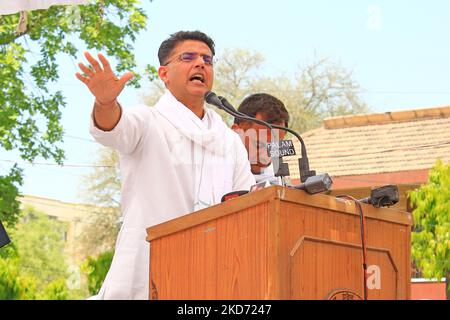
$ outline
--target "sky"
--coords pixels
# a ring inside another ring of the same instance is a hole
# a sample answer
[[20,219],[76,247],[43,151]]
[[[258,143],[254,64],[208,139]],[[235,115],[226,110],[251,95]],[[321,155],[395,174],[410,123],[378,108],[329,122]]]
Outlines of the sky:
[[[148,15],[147,30],[139,35],[134,47],[139,72],[143,70],[147,63],[158,66],[157,53],[160,43],[172,33],[181,30],[201,30],[214,39],[218,54],[227,48],[244,48],[263,53],[265,60],[261,73],[272,77],[281,74],[293,75],[300,65],[304,65],[318,57],[328,57],[353,73],[353,78],[363,89],[359,96],[376,112],[382,112],[450,105],[450,44],[448,37],[450,26],[450,0],[403,0],[389,1],[343,0],[339,1],[325,0],[306,1],[300,0],[245,0],[212,1],[194,0],[187,1],[175,0],[144,0],[142,6]],[[92,171],[91,167],[100,146],[89,136],[88,128],[93,98],[85,86],[74,77],[77,70],[76,62],[62,55],[59,59],[61,80],[52,86],[62,91],[68,104],[62,111],[62,123],[65,132],[64,143],[60,145],[66,152],[65,166],[61,167],[53,165],[49,160],[37,159],[34,165],[23,163],[16,152],[6,152],[0,148],[0,173],[6,173],[11,165],[10,161],[17,161],[25,171],[25,182],[21,190],[23,194],[38,196],[69,202],[84,202],[79,192],[82,188],[80,177]],[[125,106],[141,103],[141,97],[148,85],[144,81],[141,89],[126,88],[118,99]],[[80,46],[79,61],[85,61],[82,52],[86,49]]]

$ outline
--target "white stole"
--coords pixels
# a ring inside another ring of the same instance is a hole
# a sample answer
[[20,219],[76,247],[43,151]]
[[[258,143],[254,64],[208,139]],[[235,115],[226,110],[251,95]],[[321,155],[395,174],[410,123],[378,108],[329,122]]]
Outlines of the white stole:
[[167,90],[154,107],[162,116],[166,119],[184,136],[194,143],[194,147],[202,153],[197,160],[201,161],[200,176],[196,175],[198,190],[195,190],[194,211],[202,209],[211,205],[219,203],[223,194],[223,183],[226,176],[226,170],[223,169],[225,156],[230,149],[231,145],[227,139],[227,128],[220,115],[206,107],[204,117],[208,117],[210,128],[196,115],[187,107],[180,102]]

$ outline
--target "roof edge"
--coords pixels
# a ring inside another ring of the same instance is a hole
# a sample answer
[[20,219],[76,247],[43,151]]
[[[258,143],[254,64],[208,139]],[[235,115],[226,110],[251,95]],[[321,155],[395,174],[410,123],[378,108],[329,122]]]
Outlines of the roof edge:
[[324,129],[334,129],[350,127],[354,127],[377,124],[384,124],[394,122],[404,122],[425,119],[446,118],[450,118],[450,106],[442,106],[438,107],[419,109],[391,112],[367,114],[351,115],[327,118],[323,120]]

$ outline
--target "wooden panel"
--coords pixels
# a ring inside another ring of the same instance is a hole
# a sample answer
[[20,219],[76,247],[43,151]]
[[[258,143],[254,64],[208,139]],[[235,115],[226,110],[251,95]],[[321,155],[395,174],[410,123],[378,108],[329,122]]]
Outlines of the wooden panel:
[[410,300],[411,298],[411,285],[410,281],[411,277],[411,235],[412,227],[404,227],[406,228],[402,228],[402,233],[403,232],[407,235],[405,236],[406,240],[405,239],[406,244],[404,248],[404,252],[400,253],[404,255],[404,260],[403,265],[399,266],[402,267],[407,271],[404,272],[409,274],[405,275],[406,279],[402,279],[401,281],[406,281],[408,282],[406,294],[406,296],[407,297],[401,298]]
[[[303,237],[310,237],[351,244],[361,246],[360,229],[360,224],[358,216],[339,213],[334,211],[299,205],[288,202],[281,202],[281,206],[280,229],[287,231],[282,234],[280,241],[280,246],[284,252],[284,259],[289,260],[289,254],[295,247],[298,241]],[[410,295],[410,245],[409,230],[410,226],[398,224],[366,217],[366,246],[378,250],[387,250],[392,260],[392,264],[396,266],[398,273],[397,277],[398,287],[396,298],[400,299],[407,299]],[[306,265],[304,271],[311,274],[317,271],[313,265]],[[284,283],[284,288],[291,288],[293,284],[288,281]],[[318,246],[316,250],[323,249],[328,252],[328,248]],[[337,251],[331,251],[332,256],[336,255]],[[360,254],[359,263],[361,265],[362,259]],[[383,275],[386,272],[382,270]],[[343,262],[348,261],[344,259]]]
[[280,251],[280,201],[270,201],[268,209],[268,227],[267,231],[268,235],[268,249],[267,247],[268,258],[267,262],[268,266],[268,292],[264,299],[280,299],[282,290],[281,278],[283,275],[283,266],[279,263],[283,261],[281,258],[282,251]]
[[385,248],[389,250],[395,263],[398,268],[398,273],[399,289],[397,299],[410,299],[410,294],[411,265],[410,258],[410,250],[411,244],[409,234],[410,236],[410,226],[399,225],[376,220],[368,219],[366,223],[367,244],[374,247]]
[[[362,250],[361,246],[341,242],[303,236],[291,253],[290,264],[291,285],[290,290],[290,299],[326,299],[337,290],[350,290],[364,298],[364,280],[362,262]],[[368,247],[367,252],[367,265],[379,268],[379,285],[368,290],[368,299],[396,299],[398,278],[397,270],[388,250]]]
[[208,223],[152,241],[150,252],[151,256],[150,269],[150,299],[263,299],[268,297],[267,274],[267,254],[268,240],[267,236],[268,202],[243,211],[239,214],[229,215]]

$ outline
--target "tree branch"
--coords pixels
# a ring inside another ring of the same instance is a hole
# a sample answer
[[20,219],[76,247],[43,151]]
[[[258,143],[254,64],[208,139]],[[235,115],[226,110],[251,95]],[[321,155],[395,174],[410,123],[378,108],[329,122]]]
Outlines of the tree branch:
[[6,45],[14,42],[21,37],[27,35],[29,33],[30,29],[29,28],[26,32],[18,34],[17,33],[10,35],[10,37],[6,39],[7,40],[1,42],[0,45]]

